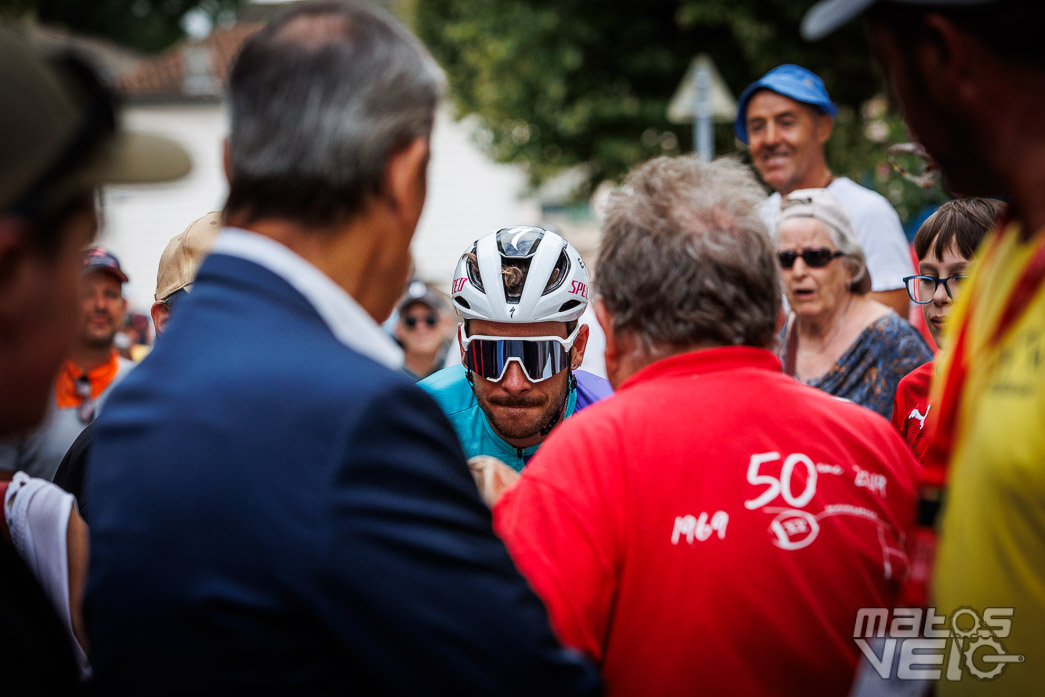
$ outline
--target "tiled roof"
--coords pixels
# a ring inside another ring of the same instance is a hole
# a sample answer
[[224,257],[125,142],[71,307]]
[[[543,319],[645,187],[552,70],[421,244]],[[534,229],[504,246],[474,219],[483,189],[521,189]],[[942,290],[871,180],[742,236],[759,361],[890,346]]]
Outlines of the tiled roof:
[[52,25],[43,25],[27,21],[21,21],[14,26],[36,48],[44,52],[71,50],[84,56],[109,79],[115,79],[133,69],[141,59],[140,54],[101,39],[74,34],[63,27]]
[[186,40],[156,57],[143,60],[138,66],[121,77],[117,82],[117,89],[131,102],[164,101],[211,101],[220,99],[231,64],[243,43],[262,27],[263,23],[242,23],[233,26],[214,30],[209,37],[200,41]]

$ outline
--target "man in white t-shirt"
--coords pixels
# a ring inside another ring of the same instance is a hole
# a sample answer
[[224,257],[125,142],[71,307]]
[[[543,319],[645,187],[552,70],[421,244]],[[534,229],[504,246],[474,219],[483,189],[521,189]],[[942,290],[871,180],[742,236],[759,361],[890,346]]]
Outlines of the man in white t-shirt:
[[883,196],[844,177],[835,177],[826,164],[824,146],[831,134],[837,109],[830,99],[821,79],[801,66],[786,64],[775,68],[747,87],[740,97],[735,127],[736,136],[749,147],[754,166],[762,177],[775,191],[762,205],[760,212],[767,225],[773,231],[782,196],[801,188],[826,188],[845,204],[856,225],[859,243],[865,255],[872,282],[872,297],[894,309],[905,319],[908,315],[908,300],[902,279],[914,272],[908,244],[896,212]]

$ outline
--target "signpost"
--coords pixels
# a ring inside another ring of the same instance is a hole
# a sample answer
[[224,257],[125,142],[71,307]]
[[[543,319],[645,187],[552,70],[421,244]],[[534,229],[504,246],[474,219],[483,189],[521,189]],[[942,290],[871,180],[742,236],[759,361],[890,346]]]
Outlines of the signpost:
[[694,148],[702,160],[709,161],[714,157],[713,122],[731,122],[735,118],[737,106],[734,98],[709,56],[702,53],[695,57],[669,103],[667,114],[668,120],[673,123],[693,123]]

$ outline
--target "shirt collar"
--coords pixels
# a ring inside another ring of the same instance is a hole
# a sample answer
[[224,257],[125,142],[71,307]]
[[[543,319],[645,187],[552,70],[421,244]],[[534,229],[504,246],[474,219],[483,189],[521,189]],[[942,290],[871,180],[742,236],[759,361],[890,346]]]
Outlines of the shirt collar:
[[403,358],[402,351],[395,343],[351,296],[331,279],[303,258],[273,239],[242,229],[225,227],[213,245],[212,253],[219,253],[244,259],[264,267],[284,280],[301,294],[313,307],[337,339],[346,346],[392,369],[400,369]]
[[119,371],[120,366],[118,354],[114,348],[108,361],[85,372],[78,366],[67,358],[61,366],[55,382],[55,391],[56,405],[62,409],[80,406],[84,403],[85,399],[77,390],[76,381],[81,378],[86,377],[91,387],[91,400],[97,399],[113,381]]
[[617,393],[636,384],[665,377],[680,377],[743,368],[754,368],[778,373],[782,372],[780,361],[770,350],[748,346],[730,346],[697,350],[670,356],[656,361],[644,367],[626,379],[617,390]]

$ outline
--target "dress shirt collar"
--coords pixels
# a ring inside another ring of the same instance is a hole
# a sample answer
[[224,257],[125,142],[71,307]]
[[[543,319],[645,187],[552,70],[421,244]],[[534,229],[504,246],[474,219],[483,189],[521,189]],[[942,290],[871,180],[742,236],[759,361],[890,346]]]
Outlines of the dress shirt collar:
[[237,228],[224,228],[215,242],[211,252],[241,258],[262,266],[283,279],[300,293],[313,307],[339,341],[348,347],[392,369],[400,369],[403,358],[402,351],[395,343],[347,292],[317,268],[282,244],[262,235]]

